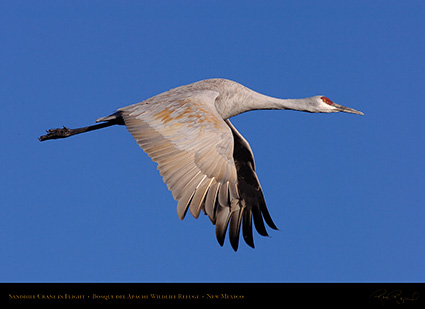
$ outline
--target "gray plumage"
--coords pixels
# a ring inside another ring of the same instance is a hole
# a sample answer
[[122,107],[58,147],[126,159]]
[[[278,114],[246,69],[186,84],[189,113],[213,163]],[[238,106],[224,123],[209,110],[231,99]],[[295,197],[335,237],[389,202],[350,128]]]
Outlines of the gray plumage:
[[253,153],[248,143],[232,124],[228,118],[250,110],[263,109],[288,109],[312,112],[336,112],[340,111],[358,114],[363,113],[334,103],[324,96],[318,96],[302,99],[279,99],[266,96],[251,90],[233,81],[222,79],[210,79],[172,89],[139,103],[118,109],[113,115],[97,119],[103,124],[72,130],[67,128],[51,130],[39,140],[61,138],[116,124],[124,124],[140,146],[158,165],[159,171],[177,203],[177,213],[180,219],[184,218],[188,210],[197,219],[202,210],[216,227],[216,236],[219,244],[223,246],[227,230],[232,248],[237,251],[241,227],[243,238],[249,246],[254,247],[252,228],[252,221],[259,235],[268,236],[264,222],[272,229],[277,229],[267,209],[263,193],[255,169]]

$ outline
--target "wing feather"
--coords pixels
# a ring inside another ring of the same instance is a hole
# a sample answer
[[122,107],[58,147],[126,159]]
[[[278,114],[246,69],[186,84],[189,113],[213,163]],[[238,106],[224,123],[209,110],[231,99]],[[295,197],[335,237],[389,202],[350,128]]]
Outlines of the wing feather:
[[[230,208],[234,208],[234,209],[231,214],[230,218],[229,229],[229,240],[232,246],[235,251],[238,249],[239,238],[241,222],[241,219],[245,208],[243,208],[239,207],[239,202],[235,202],[237,203]],[[238,200],[233,200],[236,201]]]
[[226,207],[221,205],[217,205],[216,224],[216,236],[218,241],[221,246],[223,246],[225,238],[225,236],[231,212],[230,211],[230,207]]
[[[252,229],[252,212],[248,211],[245,213],[243,213],[242,220],[242,227],[243,237],[246,243],[253,248],[255,247],[254,245]],[[245,210],[246,208],[244,207],[243,209]]]
[[214,180],[207,193],[205,203],[205,207],[204,209],[206,213],[209,217],[212,223],[215,224],[215,214],[216,198],[220,185],[221,184],[216,182],[215,177]]
[[187,191],[185,196],[184,196],[178,200],[177,207],[177,211],[178,217],[182,220],[183,220],[186,214],[188,208],[187,206],[191,198],[193,197],[194,193],[193,191]]
[[196,189],[196,191],[190,204],[190,211],[192,215],[196,218],[198,218],[208,190],[211,184],[214,180],[213,178],[211,179],[206,176],[205,177],[202,182]]
[[229,199],[228,182],[222,184],[219,191],[218,197],[218,201],[221,206],[225,207],[229,207]]
[[254,225],[258,233],[263,236],[268,236],[263,220],[263,218],[272,229],[278,229],[272,220],[267,208],[261,186],[255,171],[255,165],[252,151],[248,143],[232,124],[228,119],[226,122],[228,124],[232,131],[234,139],[234,159],[237,170],[238,178],[237,186],[240,199],[238,204],[242,207],[241,215],[238,216],[238,222],[234,224],[240,226],[242,220],[242,227],[244,240],[249,246],[254,247],[252,232],[252,221],[254,221]]
[[207,214],[212,223],[216,225],[216,236],[219,243],[223,245],[227,229],[229,230],[229,240],[233,249],[237,251],[241,224],[245,242],[254,248],[252,233],[252,218],[257,231],[262,235],[268,235],[262,219],[272,228],[276,228],[268,212],[260,186],[255,172],[254,161],[249,145],[228,120],[223,120],[215,108],[215,101],[219,93],[211,90],[183,92],[177,88],[142,102],[118,110],[128,129],[142,149],[157,163],[161,175],[177,202],[177,213],[180,219],[184,218],[188,209],[196,219],[202,210]]

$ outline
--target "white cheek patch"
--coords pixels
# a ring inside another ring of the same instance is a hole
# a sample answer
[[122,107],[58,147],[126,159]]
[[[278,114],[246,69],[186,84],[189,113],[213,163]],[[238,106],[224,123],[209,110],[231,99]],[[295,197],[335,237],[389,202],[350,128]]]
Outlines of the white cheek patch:
[[320,99],[324,104],[321,106],[322,110],[322,112],[334,112],[336,109],[336,107],[332,106],[335,104],[330,99],[324,96],[321,96]]

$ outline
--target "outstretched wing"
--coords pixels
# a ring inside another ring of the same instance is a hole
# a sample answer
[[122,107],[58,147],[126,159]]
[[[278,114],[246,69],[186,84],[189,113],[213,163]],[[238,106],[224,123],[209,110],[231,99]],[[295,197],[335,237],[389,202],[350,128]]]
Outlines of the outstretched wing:
[[[244,237],[248,244],[253,247],[251,223],[251,209],[253,210],[254,224],[260,224],[259,233],[267,236],[261,217],[261,207],[246,207],[244,201],[251,202],[250,198],[241,199],[239,195],[250,196],[240,192],[238,172],[238,165],[241,159],[234,160],[234,144],[235,130],[231,124],[225,122],[217,112],[214,103],[219,93],[215,91],[206,90],[192,92],[188,95],[177,92],[164,93],[142,102],[118,110],[128,129],[139,145],[158,165],[158,169],[174,198],[178,201],[177,212],[180,219],[184,218],[188,209],[196,219],[202,210],[208,215],[212,223],[216,225],[216,234],[218,242],[223,245],[227,228],[229,225],[229,238],[233,248],[237,251],[241,221],[243,217]],[[242,180],[243,189],[252,189],[246,185]],[[252,236],[245,236],[250,230]]]
[[[256,229],[259,235],[268,236],[265,226],[263,222],[263,218],[272,229],[277,229],[277,228],[272,220],[267,208],[261,186],[255,171],[255,164],[253,154],[249,144],[246,140],[236,129],[229,120],[226,120],[227,125],[231,128],[234,139],[234,160],[237,171],[238,179],[238,185],[240,201],[240,207],[237,226],[233,227],[239,230],[241,222],[242,221],[243,236],[246,243],[252,247],[254,246],[252,231],[252,218]],[[232,221],[229,228],[229,234],[232,233]]]

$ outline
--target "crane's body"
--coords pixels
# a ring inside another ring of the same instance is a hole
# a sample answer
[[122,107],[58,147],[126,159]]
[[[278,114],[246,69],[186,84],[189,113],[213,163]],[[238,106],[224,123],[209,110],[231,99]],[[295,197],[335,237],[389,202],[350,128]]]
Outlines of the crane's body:
[[257,231],[264,236],[268,235],[263,220],[273,229],[277,229],[270,216],[266,206],[262,190],[255,171],[255,165],[252,151],[248,143],[230,122],[229,118],[247,111],[262,109],[287,109],[311,112],[323,112],[327,113],[340,111],[358,114],[363,113],[334,103],[324,96],[318,96],[302,99],[279,99],[263,95],[232,81],[224,79],[208,79],[169,90],[139,103],[118,109],[113,115],[97,119],[100,124],[78,129],[59,129],[49,130],[47,135],[40,137],[41,141],[49,139],[61,138],[117,124],[125,125],[140,146],[158,165],[159,171],[177,203],[177,212],[180,219],[184,218],[188,209],[196,219],[202,210],[216,227],[216,236],[219,243],[223,245],[227,228],[232,248],[236,251],[238,247],[239,233],[242,225],[243,237],[248,246],[254,247],[252,232],[252,220]]

